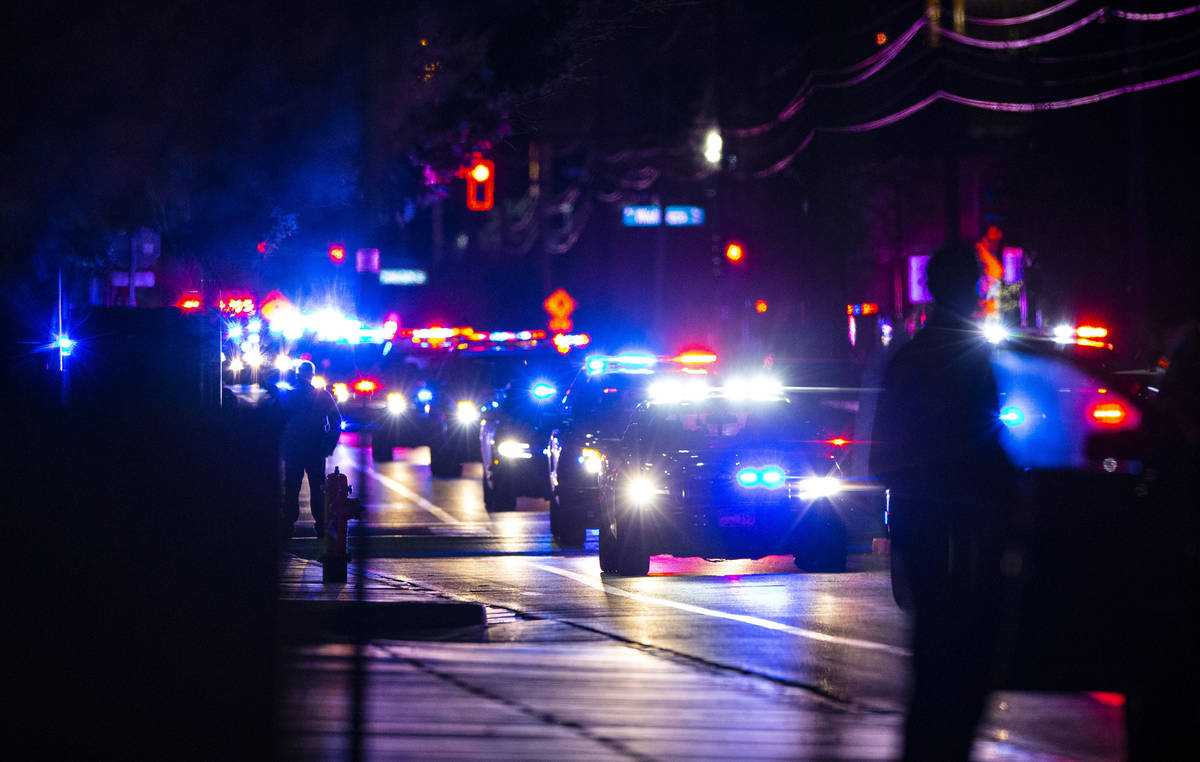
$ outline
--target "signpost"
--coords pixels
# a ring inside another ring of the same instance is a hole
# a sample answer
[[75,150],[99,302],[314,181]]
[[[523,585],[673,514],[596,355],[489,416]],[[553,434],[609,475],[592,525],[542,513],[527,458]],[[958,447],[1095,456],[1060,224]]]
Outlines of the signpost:
[[380,285],[396,285],[400,286],[421,285],[426,283],[428,279],[428,275],[426,271],[419,269],[378,269],[379,279]]
[[574,299],[565,290],[560,288],[552,293],[543,303],[543,307],[551,317],[549,328],[551,332],[564,333],[572,330],[573,324],[569,317],[577,305]]
[[636,206],[623,206],[622,211],[622,222],[624,226],[635,227],[656,227],[664,224],[669,227],[694,226],[704,225],[705,219],[705,208],[694,206],[668,206],[664,209],[657,205],[638,205]]

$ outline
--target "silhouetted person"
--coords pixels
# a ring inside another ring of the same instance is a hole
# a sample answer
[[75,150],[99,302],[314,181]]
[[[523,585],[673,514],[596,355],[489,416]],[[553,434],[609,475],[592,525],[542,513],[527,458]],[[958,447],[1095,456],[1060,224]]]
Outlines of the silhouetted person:
[[989,693],[1000,614],[1000,561],[1005,510],[1012,502],[1014,476],[999,441],[998,396],[990,360],[990,347],[972,316],[979,306],[977,287],[981,268],[971,248],[950,244],[930,258],[926,278],[936,306],[922,329],[888,363],[875,420],[871,467],[891,491],[892,552],[898,553],[910,579],[913,604],[913,688],[905,729],[905,759],[922,761],[967,759]]
[[1196,644],[1200,641],[1200,490],[1200,319],[1193,317],[1178,327],[1168,350],[1169,365],[1156,399],[1147,408],[1131,457],[1144,459],[1138,504],[1131,507],[1139,516],[1137,537],[1128,538],[1127,548],[1137,548],[1128,572],[1133,591],[1125,615],[1128,640],[1125,648],[1130,670],[1126,714],[1128,758],[1135,761],[1178,758],[1180,749],[1188,748],[1200,719],[1200,700],[1185,682],[1200,670]]
[[281,435],[280,453],[284,462],[285,480],[283,531],[285,538],[289,538],[299,514],[299,493],[302,480],[307,475],[310,494],[310,507],[314,520],[317,538],[324,537],[325,527],[323,486],[325,481],[325,460],[335,449],[340,432],[341,418],[336,403],[327,390],[315,388],[312,383],[316,368],[311,362],[305,361],[299,364],[296,375],[296,387],[282,396],[281,405],[286,422]]

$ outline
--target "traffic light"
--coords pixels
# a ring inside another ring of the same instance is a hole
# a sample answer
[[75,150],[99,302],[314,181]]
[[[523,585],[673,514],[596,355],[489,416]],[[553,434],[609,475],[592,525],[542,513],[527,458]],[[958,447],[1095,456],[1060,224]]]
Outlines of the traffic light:
[[336,265],[340,265],[344,262],[346,255],[346,250],[343,244],[330,244],[328,251],[329,260]]
[[725,256],[728,261],[735,264],[741,262],[744,257],[744,251],[742,245],[736,242],[729,242],[725,250]]
[[476,158],[475,163],[466,171],[467,187],[467,208],[476,211],[486,211],[493,208],[494,200],[494,177],[495,171],[494,162],[486,159]]
[[768,312],[768,304],[766,300],[763,299],[759,299],[754,302],[754,308],[756,312],[760,314]]

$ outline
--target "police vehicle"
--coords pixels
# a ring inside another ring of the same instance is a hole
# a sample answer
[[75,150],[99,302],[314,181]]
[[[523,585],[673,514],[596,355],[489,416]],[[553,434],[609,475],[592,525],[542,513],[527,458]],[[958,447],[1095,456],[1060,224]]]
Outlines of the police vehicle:
[[561,547],[583,546],[587,528],[599,528],[599,512],[601,451],[622,435],[637,405],[646,399],[652,382],[665,376],[698,379],[696,383],[709,383],[713,377],[716,355],[706,351],[694,351],[668,358],[636,352],[588,357],[564,395],[560,423],[551,431],[548,445],[551,533]]
[[432,475],[441,478],[461,477],[463,463],[481,459],[480,421],[483,409],[514,379],[520,377],[539,362],[561,362],[563,355],[543,331],[485,333],[456,343],[452,352],[440,366],[434,378],[418,391],[419,399],[424,399],[423,409],[428,418],[426,439],[430,449],[430,466]]
[[482,485],[485,506],[488,511],[513,509],[518,496],[546,498],[550,495],[545,445],[548,427],[558,422],[557,404],[561,398],[560,386],[577,367],[577,363],[557,354],[544,356],[526,355],[517,375],[495,399],[481,410],[480,454],[483,465]]
[[621,439],[601,455],[599,554],[601,571],[626,575],[646,575],[651,554],[715,558],[757,558],[776,553],[792,554],[797,566],[808,571],[837,572],[845,569],[848,531],[879,517],[883,503],[883,489],[872,480],[852,478],[843,462],[848,455],[845,433],[853,430],[852,413],[834,392],[806,392],[785,396],[783,387],[770,379],[730,380],[717,392],[673,378],[657,382],[648,401],[640,405]]

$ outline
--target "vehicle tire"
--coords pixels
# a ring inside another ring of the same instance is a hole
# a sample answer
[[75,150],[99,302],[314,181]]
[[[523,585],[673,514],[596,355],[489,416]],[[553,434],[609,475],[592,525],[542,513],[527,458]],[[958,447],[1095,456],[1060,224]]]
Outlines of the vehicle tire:
[[615,573],[619,570],[617,562],[619,550],[616,539],[612,532],[610,525],[603,520],[599,529],[599,560],[601,571],[605,573]]
[[394,442],[380,431],[375,431],[372,435],[371,448],[372,460],[375,462],[391,462],[393,459]]
[[913,611],[913,596],[906,566],[902,557],[897,554],[893,544],[889,556],[891,583],[893,598],[899,608],[904,611],[909,612]]
[[433,476],[439,478],[457,478],[462,476],[462,464],[454,460],[449,452],[443,447],[436,445],[430,445],[430,469]]
[[493,477],[494,485],[488,488],[486,474],[483,479],[484,485],[484,495],[485,509],[490,512],[498,512],[515,510],[516,505],[516,495],[499,480]]
[[644,576],[648,574],[649,566],[649,554],[646,544],[646,539],[640,527],[632,526],[626,522],[619,522],[616,528],[617,549],[616,568],[618,574],[624,576]]
[[586,529],[578,512],[570,511],[568,507],[563,506],[557,490],[552,490],[550,497],[550,522],[552,535],[560,547],[569,548],[578,548],[584,545],[586,534]]
[[797,528],[800,534],[793,561],[797,567],[809,572],[818,573],[840,573],[846,571],[847,540],[845,527],[837,517],[811,510]]

